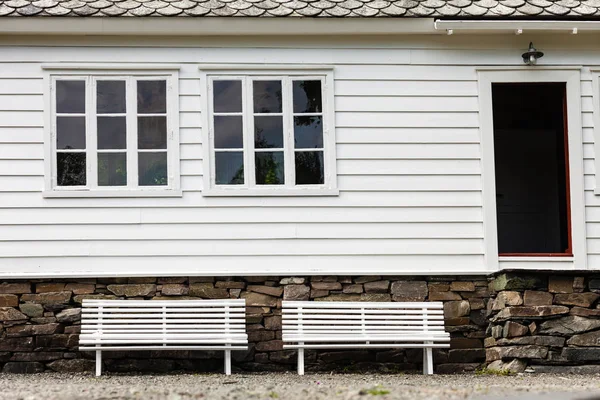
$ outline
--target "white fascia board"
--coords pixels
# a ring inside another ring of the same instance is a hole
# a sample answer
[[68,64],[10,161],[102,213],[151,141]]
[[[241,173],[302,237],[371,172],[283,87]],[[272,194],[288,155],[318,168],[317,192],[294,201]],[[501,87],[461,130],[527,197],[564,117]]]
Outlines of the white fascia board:
[[451,33],[506,33],[510,32],[518,34],[524,33],[537,32],[559,33],[574,34],[584,32],[596,32],[600,31],[600,21],[580,21],[534,20],[437,20],[434,24],[436,30]]
[[388,19],[382,18],[289,18],[203,17],[104,17],[1,17],[0,22],[0,35],[38,35],[42,34],[61,35],[115,35],[148,36],[154,35],[165,36],[190,36],[285,35],[307,36],[320,35],[378,35],[401,34],[436,34],[433,18]]

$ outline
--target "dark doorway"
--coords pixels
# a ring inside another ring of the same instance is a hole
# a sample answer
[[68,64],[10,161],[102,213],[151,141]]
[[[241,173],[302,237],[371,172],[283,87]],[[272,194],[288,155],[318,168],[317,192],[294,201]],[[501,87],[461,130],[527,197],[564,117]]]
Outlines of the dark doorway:
[[571,241],[568,157],[566,109],[566,83],[503,83],[492,85],[496,185],[498,241],[499,253],[506,256],[535,256],[572,255]]

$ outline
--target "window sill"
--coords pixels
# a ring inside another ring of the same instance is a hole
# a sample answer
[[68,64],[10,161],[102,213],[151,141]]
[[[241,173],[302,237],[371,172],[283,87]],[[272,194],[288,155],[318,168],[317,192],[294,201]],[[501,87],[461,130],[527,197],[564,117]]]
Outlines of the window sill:
[[339,189],[282,189],[267,190],[241,189],[237,188],[235,189],[210,189],[202,192],[202,195],[206,197],[292,197],[315,196],[339,196]]
[[573,261],[573,255],[558,255],[556,256],[499,256],[499,261],[516,262],[569,262]]
[[562,271],[575,269],[575,261],[573,256],[549,257],[522,257],[506,256],[504,257],[499,257],[498,264],[499,270],[551,270]]
[[42,194],[44,198],[130,198],[159,197],[182,197],[183,195],[182,190],[134,190],[126,191],[128,190],[118,191],[78,191],[74,190],[68,191],[67,190],[61,191],[58,190],[54,191],[43,191]]

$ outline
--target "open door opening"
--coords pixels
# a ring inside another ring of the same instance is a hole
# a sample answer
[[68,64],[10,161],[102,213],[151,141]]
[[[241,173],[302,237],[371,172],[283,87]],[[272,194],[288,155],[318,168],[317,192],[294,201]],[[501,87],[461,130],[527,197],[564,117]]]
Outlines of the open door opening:
[[572,256],[569,182],[566,101],[566,83],[494,83],[492,87],[493,110],[498,246],[500,256]]

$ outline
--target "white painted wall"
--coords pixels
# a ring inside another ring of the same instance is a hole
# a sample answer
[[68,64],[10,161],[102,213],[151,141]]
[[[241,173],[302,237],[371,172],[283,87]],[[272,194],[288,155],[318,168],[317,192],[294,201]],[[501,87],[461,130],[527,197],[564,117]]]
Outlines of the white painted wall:
[[[583,65],[581,87],[588,268],[600,270],[600,198],[595,195],[592,82],[589,66],[600,65],[600,47],[594,37],[557,35],[534,37],[403,36],[379,38],[282,39],[236,38],[105,39],[0,37],[0,269],[0,276],[98,276],[282,274],[453,274],[490,272],[484,256],[481,160],[477,67],[485,65],[520,66],[520,54],[532,38],[545,55],[542,64]],[[182,198],[44,198],[43,96],[42,63],[151,63],[180,65],[180,137]],[[201,91],[198,68],[201,63],[334,64],[338,183],[339,197],[237,198],[202,197]],[[573,263],[562,263],[560,268],[578,268]]]

